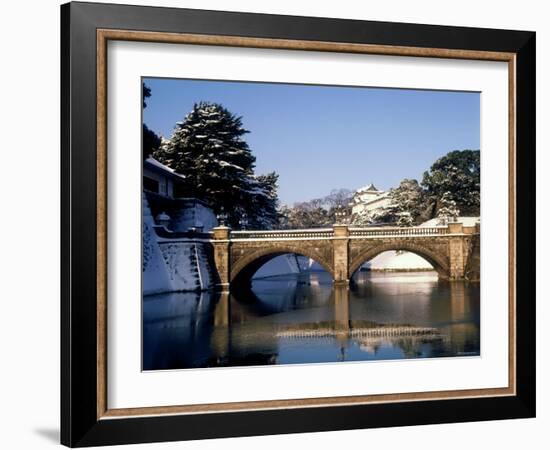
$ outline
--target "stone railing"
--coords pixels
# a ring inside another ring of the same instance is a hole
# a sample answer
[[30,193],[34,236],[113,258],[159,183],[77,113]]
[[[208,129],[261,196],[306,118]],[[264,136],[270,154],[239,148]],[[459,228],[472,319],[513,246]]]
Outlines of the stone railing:
[[448,234],[448,226],[437,226],[435,227],[383,227],[361,228],[349,228],[350,237],[369,237],[400,236],[435,236]]
[[333,229],[301,229],[299,230],[277,230],[255,231],[230,231],[230,237],[232,240],[237,239],[308,239],[329,238],[333,237]]
[[332,228],[313,229],[277,230],[241,231],[234,231],[226,227],[219,227],[214,229],[213,236],[215,240],[285,240],[294,239],[298,240],[317,239],[365,238],[390,237],[431,237],[458,234],[479,234],[479,225],[473,226],[464,226],[460,223],[451,223],[447,226],[419,227],[348,227],[344,225],[336,225]]

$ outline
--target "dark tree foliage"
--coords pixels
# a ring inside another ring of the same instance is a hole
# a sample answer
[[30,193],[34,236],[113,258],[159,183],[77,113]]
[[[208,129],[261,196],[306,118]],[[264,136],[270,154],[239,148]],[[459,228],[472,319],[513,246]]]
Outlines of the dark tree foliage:
[[161,141],[160,137],[153,131],[148,128],[146,124],[143,124],[142,131],[142,155],[144,160],[146,159],[155,151],[160,147]]
[[[143,160],[147,159],[153,152],[159,148],[161,141],[159,137],[155,132],[148,128],[146,124],[143,124],[142,129],[142,156]],[[142,82],[142,90],[143,108],[146,108],[147,106],[145,99],[151,97],[151,89]]]
[[154,158],[185,176],[187,191],[192,195],[209,203],[217,213],[223,209],[229,215],[228,222],[233,228],[238,228],[240,219],[246,214],[250,227],[261,228],[270,228],[278,222],[277,205],[277,181],[278,177],[275,173],[259,176],[254,175],[255,158],[243,136],[249,132],[242,126],[242,118],[234,115],[220,104],[205,102],[194,104],[193,110],[182,121],[177,123],[171,138],[162,142],[159,149],[152,154]]
[[151,89],[144,83],[142,83],[142,94],[143,104],[143,108],[145,108],[147,107],[146,100],[144,99],[152,97],[151,96]]
[[280,217],[278,210],[278,181],[279,175],[275,172],[271,172],[267,174],[255,177],[257,184],[257,189],[265,194],[254,196],[249,196],[248,200],[253,202],[248,204],[246,208],[250,213],[251,219],[249,223],[250,227],[256,229],[270,229],[279,223]]
[[436,214],[440,207],[441,200],[445,194],[447,200],[454,202],[462,214],[470,214],[479,215],[480,205],[480,154],[479,150],[456,150],[450,152],[438,160],[431,166],[430,170],[424,173],[422,184],[426,191],[428,197],[435,205],[433,213]]

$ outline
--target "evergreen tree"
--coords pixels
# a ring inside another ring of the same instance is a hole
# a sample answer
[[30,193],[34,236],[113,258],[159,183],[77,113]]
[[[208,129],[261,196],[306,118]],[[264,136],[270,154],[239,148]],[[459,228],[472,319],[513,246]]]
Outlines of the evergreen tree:
[[277,175],[273,173],[263,176],[254,176],[255,158],[243,137],[248,131],[243,128],[241,117],[235,116],[220,104],[205,102],[201,102],[194,105],[193,109],[182,122],[178,122],[171,138],[162,142],[159,149],[153,153],[154,158],[185,176],[186,187],[190,194],[207,202],[219,213],[222,206],[228,215],[228,224],[238,228],[239,220],[246,213],[251,226],[269,228],[277,223]]
[[143,108],[147,108],[146,99],[151,97],[151,89],[144,83],[142,83],[142,96]]
[[397,225],[400,227],[410,227],[415,225],[414,220],[410,212],[404,212],[399,214],[399,217],[397,221]]
[[[153,152],[159,148],[161,141],[159,137],[155,132],[148,128],[144,122],[142,128],[142,156],[143,160],[147,159]],[[147,106],[146,99],[151,97],[151,89],[144,83],[142,83],[142,100],[144,110]]]
[[142,154],[143,160],[147,159],[152,153],[158,149],[161,143],[160,137],[153,131],[149,129],[145,123],[144,123],[142,127]]
[[367,226],[377,222],[378,214],[376,214],[380,211],[374,211],[371,215],[371,212],[364,209],[356,213],[352,214],[351,219],[351,224],[355,226]]
[[267,174],[256,176],[254,180],[256,184],[251,181],[251,185],[258,194],[248,197],[253,203],[248,205],[247,211],[261,211],[261,214],[256,213],[251,215],[251,220],[249,224],[252,228],[259,229],[269,229],[279,223],[280,217],[278,209],[278,197],[277,193],[278,187],[278,173],[271,172]]
[[388,195],[389,201],[389,205],[382,207],[370,212],[364,211],[353,216],[353,224],[360,226],[364,226],[379,223],[393,223],[399,226],[413,226],[417,224],[422,220],[426,202],[425,195],[417,180],[413,179],[403,179],[397,188],[392,188]]
[[445,192],[440,200],[440,207],[437,216],[439,220],[438,223],[441,225],[447,225],[447,223],[455,221],[460,214],[460,211],[457,207],[456,202],[452,198],[450,192]]
[[441,202],[443,195],[446,194],[449,200],[453,200],[458,208],[464,213],[479,215],[480,201],[480,154],[479,150],[457,150],[451,152],[439,159],[431,166],[430,170],[424,173],[422,185],[426,190],[428,195],[435,204],[435,214],[442,207]]
[[418,223],[418,220],[425,208],[425,198],[424,193],[417,180],[413,179],[403,179],[398,187],[390,191],[391,211],[397,218],[397,224],[400,226],[412,226]]

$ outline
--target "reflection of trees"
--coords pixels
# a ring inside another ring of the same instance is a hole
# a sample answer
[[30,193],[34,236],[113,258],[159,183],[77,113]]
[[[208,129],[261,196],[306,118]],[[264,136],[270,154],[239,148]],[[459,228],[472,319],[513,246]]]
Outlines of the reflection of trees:
[[410,358],[415,358],[421,356],[422,352],[421,347],[423,343],[422,341],[416,340],[409,338],[404,339],[398,339],[393,344],[401,349],[405,357]]

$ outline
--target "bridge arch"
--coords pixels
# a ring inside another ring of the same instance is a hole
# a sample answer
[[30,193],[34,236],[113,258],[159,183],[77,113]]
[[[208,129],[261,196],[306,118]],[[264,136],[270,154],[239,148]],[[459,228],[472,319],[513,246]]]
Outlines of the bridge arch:
[[325,271],[330,274],[332,279],[334,279],[334,275],[331,262],[326,259],[323,255],[311,249],[305,248],[296,248],[292,246],[283,246],[277,245],[277,247],[261,249],[254,251],[239,258],[232,266],[230,272],[230,283],[238,284],[245,281],[248,282],[259,268],[272,259],[285,254],[295,254],[311,258],[322,266]]
[[415,243],[403,241],[404,242],[390,242],[368,247],[363,250],[350,262],[349,271],[350,280],[358,269],[366,262],[380,254],[387,251],[407,251],[415,254],[427,260],[434,268],[440,278],[447,279],[451,276],[447,257],[443,256],[424,246]]

